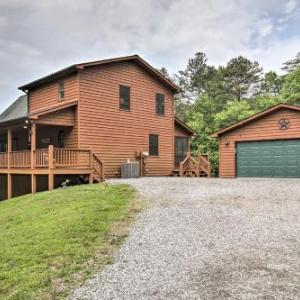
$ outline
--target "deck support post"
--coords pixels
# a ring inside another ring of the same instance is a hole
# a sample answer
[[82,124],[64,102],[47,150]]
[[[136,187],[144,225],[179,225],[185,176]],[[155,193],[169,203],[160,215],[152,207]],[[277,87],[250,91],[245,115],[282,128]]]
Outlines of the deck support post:
[[53,172],[54,166],[54,147],[51,145],[49,145],[48,150],[48,170],[49,168],[48,177],[48,190],[53,190],[54,188],[54,176]]
[[12,174],[8,173],[7,176],[7,199],[13,198],[12,197]]
[[31,174],[31,190],[32,194],[36,193],[36,176],[35,174]]
[[93,184],[93,174],[89,174],[89,184]]

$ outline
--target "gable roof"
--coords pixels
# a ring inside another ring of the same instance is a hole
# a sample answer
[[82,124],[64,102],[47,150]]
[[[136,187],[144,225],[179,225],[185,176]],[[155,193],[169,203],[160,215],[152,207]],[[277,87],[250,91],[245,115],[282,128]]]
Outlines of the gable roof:
[[64,102],[45,108],[42,109],[29,114],[28,111],[28,99],[27,95],[22,95],[5,110],[0,116],[0,125],[15,121],[16,121],[28,118],[37,118],[40,116],[48,114],[53,112],[71,107],[77,105],[77,100]]
[[190,127],[182,121],[177,117],[175,117],[175,125],[176,125],[182,129],[187,133],[190,135],[195,136],[198,134]]
[[222,129],[212,134],[212,137],[218,137],[228,132],[246,125],[247,124],[263,117],[273,112],[283,108],[287,109],[300,111],[300,106],[296,106],[284,104],[278,104],[276,105],[271,107],[263,111],[253,115],[241,121],[229,126]]
[[79,70],[89,67],[122,62],[133,61],[139,64],[143,68],[158,79],[160,81],[167,87],[174,92],[178,92],[179,88],[173,82],[167,78],[143,59],[137,55],[133,55],[131,56],[127,56],[101,60],[96,61],[77,64],[72,65],[68,67],[46,76],[38,79],[27,84],[20,86],[19,89],[23,91],[27,91],[34,88],[46,83],[50,82],[54,80],[60,79],[68,75],[75,73]]
[[21,119],[27,117],[28,113],[28,104],[27,95],[22,95],[7,108],[0,116],[0,124],[3,123],[5,123],[14,120]]

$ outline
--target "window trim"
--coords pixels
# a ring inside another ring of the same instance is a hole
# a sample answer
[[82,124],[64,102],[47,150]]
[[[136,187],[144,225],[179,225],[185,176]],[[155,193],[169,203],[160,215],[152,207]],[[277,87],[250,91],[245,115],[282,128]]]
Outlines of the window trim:
[[[155,94],[155,112],[157,116],[165,116],[165,94],[161,93],[160,94],[159,92]],[[158,112],[158,96],[161,96],[159,95],[163,96],[163,113]]]
[[[65,83],[64,81],[60,81],[58,84],[58,100],[61,101],[65,100]],[[61,93],[63,93],[63,97],[62,98]],[[61,88],[62,87],[64,88]]]
[[[149,156],[155,157],[159,157],[160,155],[160,139],[159,134],[156,134],[150,133],[148,138],[149,148]],[[151,146],[150,140],[151,142],[151,136],[153,136],[157,137],[157,154],[151,154],[151,150],[150,152],[151,149],[150,144]]]
[[[119,110],[124,111],[131,111],[131,87],[126,85],[120,84],[119,87]],[[122,108],[121,105],[121,88],[123,87],[128,88],[129,92],[129,103],[128,108]]]

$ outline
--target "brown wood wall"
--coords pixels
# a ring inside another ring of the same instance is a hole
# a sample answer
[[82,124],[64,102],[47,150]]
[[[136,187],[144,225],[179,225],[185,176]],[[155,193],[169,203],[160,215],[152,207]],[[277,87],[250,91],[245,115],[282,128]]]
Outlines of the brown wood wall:
[[[161,175],[168,175],[172,169],[174,164],[174,127],[173,104],[173,94],[163,85],[133,62],[126,62],[84,69],[79,75],[79,84],[80,88],[79,99],[79,147],[92,147],[105,162],[105,172],[108,177],[115,176],[115,172],[119,171],[121,165],[128,159],[135,160],[135,150],[149,151],[148,141],[150,134],[159,134],[159,157],[151,157],[147,158],[148,175],[154,176]],[[119,85],[131,86],[131,111],[123,111],[119,109]],[[156,93],[163,93],[165,97],[165,116],[157,116],[155,112],[155,105]]]
[[[220,145],[219,152],[220,156],[219,161],[219,173],[220,177],[236,177],[236,165],[235,150],[237,142],[248,141],[273,140],[286,139],[295,139],[300,138],[300,112],[288,109],[281,109],[263,117],[244,126],[229,132],[221,136],[219,144]],[[291,123],[289,130],[278,130],[278,121],[282,118],[288,118]]]
[[182,137],[191,137],[191,135],[189,134],[183,129],[177,125],[175,125],[175,136]]
[[37,88],[30,91],[29,96],[30,101],[29,102],[29,111],[30,113],[41,110],[44,108],[50,107],[59,103],[64,103],[70,101],[78,100],[78,80],[77,75],[70,75],[63,80],[65,85],[65,100],[59,100],[59,82],[61,81],[56,81],[42,86]]

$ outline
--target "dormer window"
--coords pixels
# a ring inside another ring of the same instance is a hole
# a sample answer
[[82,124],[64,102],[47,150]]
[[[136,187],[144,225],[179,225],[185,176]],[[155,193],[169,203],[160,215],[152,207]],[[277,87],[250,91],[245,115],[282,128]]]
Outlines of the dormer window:
[[64,100],[65,96],[64,82],[60,82],[59,85],[59,100]]

